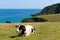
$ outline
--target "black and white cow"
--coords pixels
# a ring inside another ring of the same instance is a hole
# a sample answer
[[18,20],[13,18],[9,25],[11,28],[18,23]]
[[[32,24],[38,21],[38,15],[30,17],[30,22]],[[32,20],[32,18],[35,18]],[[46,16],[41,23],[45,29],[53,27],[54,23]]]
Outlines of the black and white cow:
[[[30,34],[34,34],[35,32],[35,28],[30,25],[16,25],[17,31],[19,33],[18,36],[20,35],[21,36],[25,35],[23,36],[29,36]],[[21,29],[21,33],[20,31]]]

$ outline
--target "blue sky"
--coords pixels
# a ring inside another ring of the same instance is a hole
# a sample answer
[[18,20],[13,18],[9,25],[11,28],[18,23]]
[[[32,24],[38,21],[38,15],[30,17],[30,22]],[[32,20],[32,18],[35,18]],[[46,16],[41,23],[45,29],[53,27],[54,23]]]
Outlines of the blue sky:
[[7,9],[5,8],[10,9],[41,9],[49,5],[56,4],[56,3],[60,3],[60,0],[0,0],[0,9]]

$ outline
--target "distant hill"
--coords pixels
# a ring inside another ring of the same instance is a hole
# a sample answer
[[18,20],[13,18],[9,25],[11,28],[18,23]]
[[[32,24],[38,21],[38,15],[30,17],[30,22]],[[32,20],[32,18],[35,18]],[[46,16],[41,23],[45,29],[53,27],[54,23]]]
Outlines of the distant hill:
[[47,22],[45,21],[50,22],[60,22],[60,3],[56,3],[58,4],[54,4],[46,7],[39,13],[35,13],[37,14],[32,15],[32,18],[27,18],[22,20],[22,22]]
[[60,22],[60,14],[51,14],[49,15],[41,15],[30,18],[23,19],[22,22]]
[[54,4],[46,7],[39,13],[32,15],[33,16],[43,15],[54,14],[60,14],[60,3],[56,3],[58,4]]
[[35,16],[38,18],[42,18],[46,20],[48,21],[46,22],[60,22],[60,14],[49,14],[51,15],[47,15]]

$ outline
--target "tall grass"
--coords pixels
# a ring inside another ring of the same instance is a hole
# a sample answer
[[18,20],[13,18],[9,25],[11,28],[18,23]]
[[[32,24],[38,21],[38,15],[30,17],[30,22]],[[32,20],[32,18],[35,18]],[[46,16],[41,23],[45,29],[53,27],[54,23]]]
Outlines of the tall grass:
[[[6,24],[0,24],[0,40],[60,40],[60,22],[33,22],[35,23],[31,22],[33,23],[18,23]],[[31,25],[36,28],[36,33],[32,35],[25,37],[14,37],[13,39],[13,36],[17,36],[18,33],[16,33],[16,29],[15,26],[16,24],[20,24],[29,25],[27,24]]]

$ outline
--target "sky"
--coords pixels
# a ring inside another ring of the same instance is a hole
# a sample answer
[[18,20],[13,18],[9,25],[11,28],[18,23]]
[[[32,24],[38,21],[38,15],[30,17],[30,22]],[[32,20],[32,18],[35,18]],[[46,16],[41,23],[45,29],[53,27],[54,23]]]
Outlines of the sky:
[[60,3],[60,0],[0,0],[0,9],[43,9],[45,7],[53,4]]

